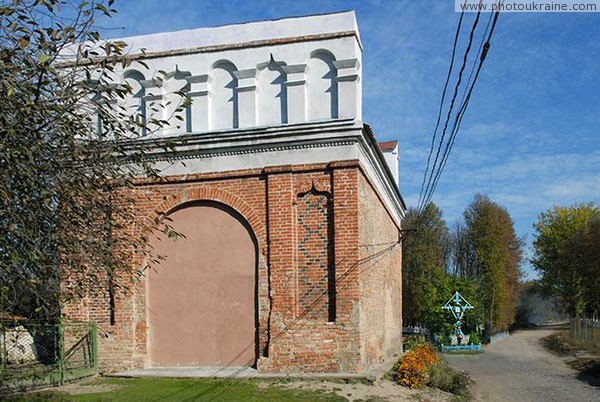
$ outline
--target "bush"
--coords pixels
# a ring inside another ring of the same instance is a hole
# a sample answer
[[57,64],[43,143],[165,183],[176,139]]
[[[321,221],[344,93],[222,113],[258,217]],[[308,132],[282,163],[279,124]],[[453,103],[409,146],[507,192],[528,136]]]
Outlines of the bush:
[[404,344],[403,347],[404,351],[410,351],[417,347],[418,346],[423,345],[427,345],[428,343],[424,335],[413,335],[405,338]]
[[398,363],[398,367],[396,373],[396,377],[399,384],[411,388],[415,388],[424,384],[427,378],[428,370],[431,367],[439,364],[440,360],[435,350],[430,345],[419,345],[405,355]]
[[433,366],[428,370],[428,377],[426,383],[427,386],[449,392],[462,398],[468,399],[469,395],[469,389],[470,379],[465,373],[457,371],[444,364],[441,365]]
[[445,332],[439,334],[438,340],[438,344],[443,345],[450,345],[451,343],[451,339],[449,334]]
[[481,343],[479,336],[475,333],[474,332],[470,334],[469,340],[470,344],[476,345]]

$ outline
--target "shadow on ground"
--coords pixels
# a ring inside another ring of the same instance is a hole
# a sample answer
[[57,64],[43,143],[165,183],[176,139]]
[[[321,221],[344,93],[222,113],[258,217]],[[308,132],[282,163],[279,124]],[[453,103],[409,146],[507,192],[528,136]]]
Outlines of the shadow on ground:
[[592,386],[600,388],[600,360],[592,360],[587,364],[581,367],[580,372],[577,376],[577,379],[585,382]]

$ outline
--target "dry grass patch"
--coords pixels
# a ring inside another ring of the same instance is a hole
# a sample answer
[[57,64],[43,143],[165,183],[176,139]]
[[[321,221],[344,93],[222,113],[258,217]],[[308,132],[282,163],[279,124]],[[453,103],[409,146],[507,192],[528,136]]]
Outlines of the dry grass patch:
[[572,338],[571,337],[568,330],[561,330],[541,339],[542,345],[556,355],[563,357],[576,357],[566,361],[569,366],[579,372],[578,378],[582,380],[587,381],[596,386],[600,386],[600,347],[591,345]]

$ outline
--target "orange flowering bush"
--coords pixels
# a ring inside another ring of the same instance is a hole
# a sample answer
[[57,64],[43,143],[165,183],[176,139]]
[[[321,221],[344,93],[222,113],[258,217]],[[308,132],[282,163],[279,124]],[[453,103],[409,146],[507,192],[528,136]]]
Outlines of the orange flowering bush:
[[396,374],[397,379],[400,385],[406,386],[410,388],[415,388],[421,386],[425,381],[427,377],[427,372],[430,367],[437,365],[440,363],[439,357],[434,349],[428,345],[419,345],[409,352],[399,361],[399,365]]

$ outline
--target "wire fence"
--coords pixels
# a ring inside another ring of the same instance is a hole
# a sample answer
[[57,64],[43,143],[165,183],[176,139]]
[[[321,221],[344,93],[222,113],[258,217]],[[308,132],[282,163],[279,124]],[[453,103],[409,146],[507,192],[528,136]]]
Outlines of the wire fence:
[[89,376],[96,374],[98,369],[97,363],[96,326],[91,323],[62,322],[58,323],[35,323],[23,321],[15,322],[5,322],[0,322],[0,393],[28,390],[44,386],[59,385],[69,381]]
[[591,345],[600,347],[600,318],[597,312],[590,318],[572,317],[570,320],[570,333],[571,337]]

